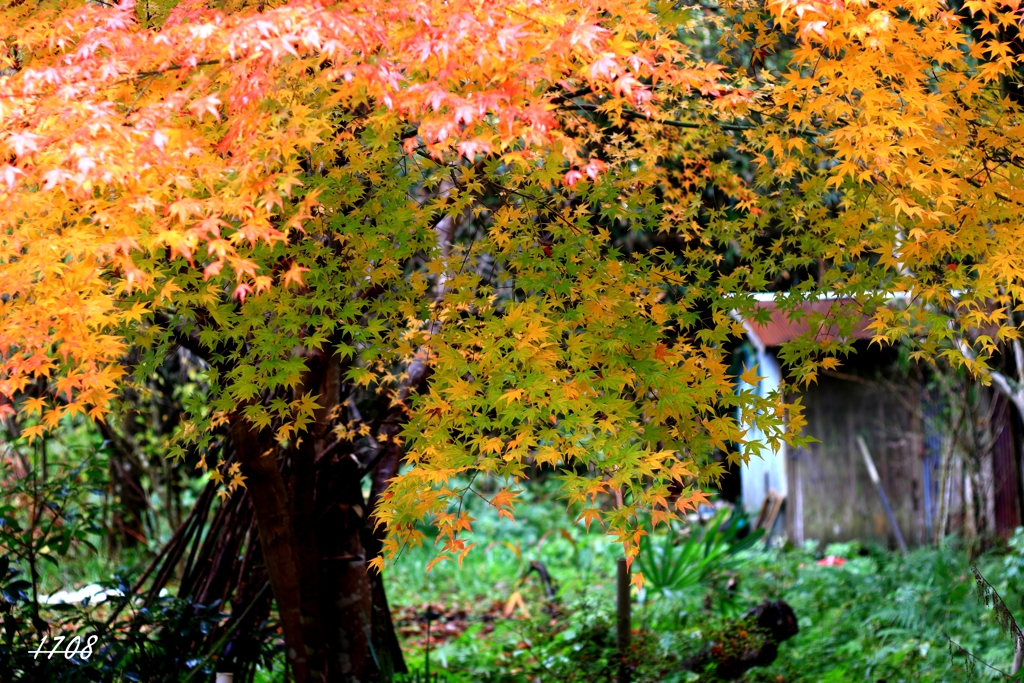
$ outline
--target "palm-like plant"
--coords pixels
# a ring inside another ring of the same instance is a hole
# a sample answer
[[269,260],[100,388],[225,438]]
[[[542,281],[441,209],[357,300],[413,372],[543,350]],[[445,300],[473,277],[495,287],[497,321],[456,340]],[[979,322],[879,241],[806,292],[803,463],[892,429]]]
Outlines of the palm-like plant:
[[738,505],[731,511],[723,508],[701,525],[689,525],[682,531],[670,525],[664,532],[651,535],[652,541],[638,559],[639,567],[645,577],[645,585],[652,591],[668,594],[681,593],[696,586],[703,586],[745,562],[741,552],[750,548],[763,537],[764,531],[759,529],[740,537],[748,522]]

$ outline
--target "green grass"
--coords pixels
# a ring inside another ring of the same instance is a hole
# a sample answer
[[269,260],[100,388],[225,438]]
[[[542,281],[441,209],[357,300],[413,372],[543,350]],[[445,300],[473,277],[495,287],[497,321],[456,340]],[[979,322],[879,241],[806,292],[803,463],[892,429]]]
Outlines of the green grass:
[[[826,683],[845,681],[935,681],[1002,680],[997,673],[980,665],[971,677],[964,659],[950,657],[949,638],[988,663],[1009,672],[1013,651],[1012,640],[1001,633],[993,612],[975,599],[975,582],[965,553],[954,543],[943,549],[917,549],[905,557],[885,552],[866,552],[853,544],[836,549],[851,557],[843,567],[818,567],[811,552],[793,551],[758,558],[746,576],[750,597],[759,593],[788,600],[799,617],[801,632],[781,648],[779,659],[770,667],[747,675],[748,681],[810,681]],[[1005,565],[996,557],[985,557],[979,566],[989,579],[999,582],[1005,574]]]

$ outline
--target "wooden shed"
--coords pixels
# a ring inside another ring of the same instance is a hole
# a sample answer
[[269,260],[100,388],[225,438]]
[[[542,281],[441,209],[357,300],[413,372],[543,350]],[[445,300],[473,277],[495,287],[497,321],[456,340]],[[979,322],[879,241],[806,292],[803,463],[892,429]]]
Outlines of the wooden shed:
[[[844,361],[841,371],[819,375],[817,382],[799,390],[807,422],[805,433],[817,439],[810,447],[763,453],[739,469],[744,509],[756,516],[771,489],[785,497],[781,527],[789,539],[798,544],[807,539],[829,542],[856,539],[895,546],[895,534],[856,441],[862,436],[876,466],[880,481],[903,537],[910,546],[923,544],[943,533],[955,532],[1008,534],[1021,523],[1020,422],[1010,404],[986,388],[985,409],[990,411],[991,443],[973,459],[950,457],[952,445],[945,420],[949,413],[927,385],[927,371],[899,363],[896,351],[868,345],[867,318],[863,318],[853,332],[858,352]],[[744,321],[748,340],[746,364],[759,363],[760,391],[767,393],[777,388],[784,374],[776,355],[779,345],[807,332],[806,322],[794,322],[770,301],[763,301],[771,316],[766,324]],[[806,306],[823,313],[837,301],[819,301]],[[821,341],[832,331],[823,327],[816,332]]]

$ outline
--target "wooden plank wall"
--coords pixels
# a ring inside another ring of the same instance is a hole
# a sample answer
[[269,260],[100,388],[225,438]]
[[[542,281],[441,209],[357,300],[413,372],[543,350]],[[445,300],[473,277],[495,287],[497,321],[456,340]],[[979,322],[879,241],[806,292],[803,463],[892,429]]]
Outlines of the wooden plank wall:
[[1021,480],[1017,465],[1017,450],[1014,436],[1015,426],[1011,406],[1005,397],[999,395],[994,399],[996,403],[993,414],[996,432],[995,444],[993,450],[995,526],[996,533],[1005,537],[1012,535],[1014,528],[1020,524],[1021,520],[1019,505]]
[[[920,414],[915,405],[920,401],[920,388],[915,384],[902,387],[899,392],[863,380],[820,377],[817,383],[801,391],[807,422],[805,432],[820,440],[788,462],[789,498],[786,520],[787,535],[793,540],[812,539],[824,542],[858,539],[895,547],[895,541],[885,513],[856,444],[858,433],[864,437],[870,449],[895,515],[908,544],[917,545],[927,542],[924,519],[922,480],[923,435]],[[801,511],[799,523],[795,511]]]

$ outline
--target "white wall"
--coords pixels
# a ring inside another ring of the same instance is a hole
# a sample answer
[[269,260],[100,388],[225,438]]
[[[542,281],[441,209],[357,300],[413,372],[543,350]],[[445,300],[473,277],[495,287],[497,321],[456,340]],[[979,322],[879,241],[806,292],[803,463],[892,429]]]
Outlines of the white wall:
[[[786,471],[786,444],[780,444],[778,451],[773,451],[770,446],[764,445],[759,454],[752,449],[748,451],[749,463],[741,466],[741,479],[743,507],[750,514],[756,515],[760,509],[768,490],[773,489],[784,496],[788,494]],[[765,348],[754,335],[750,335],[750,340],[756,348],[756,354],[752,360],[758,367],[757,374],[763,378],[756,389],[761,396],[766,396],[779,387],[781,380],[780,368],[773,354]],[[749,427],[748,438],[753,441],[763,439],[763,434],[757,428]],[[740,390],[746,390],[750,386],[741,383]]]

